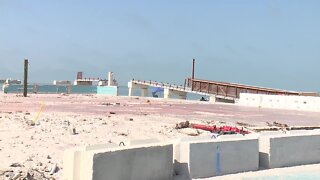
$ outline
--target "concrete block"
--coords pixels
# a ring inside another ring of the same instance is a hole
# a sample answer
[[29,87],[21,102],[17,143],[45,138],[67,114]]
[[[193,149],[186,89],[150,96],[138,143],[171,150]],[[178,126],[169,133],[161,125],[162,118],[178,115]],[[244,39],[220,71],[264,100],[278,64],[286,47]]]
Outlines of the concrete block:
[[304,96],[295,96],[273,95],[263,95],[244,93],[240,93],[240,98],[238,104],[241,105],[257,107],[270,108],[284,109],[293,110],[314,111],[320,112],[320,97]]
[[248,137],[244,136],[240,137],[236,136],[234,138],[218,139],[203,140],[185,141],[181,141],[179,146],[175,147],[180,149],[180,153],[175,153],[175,171],[180,175],[186,175],[190,178],[205,178],[220,175],[249,171],[258,170],[259,158],[258,142],[258,138],[252,136]]
[[296,110],[306,110],[302,107],[304,107],[304,103],[308,102],[303,98],[299,96],[290,96],[288,97],[287,98],[287,108],[285,109]]
[[242,105],[248,106],[259,107],[261,103],[262,99],[261,100],[262,96],[258,94],[241,93],[240,94],[239,104]]
[[261,135],[259,139],[259,152],[260,166],[267,168],[275,168],[293,166],[308,164],[316,163],[320,163],[320,136],[319,131],[304,131],[299,133],[297,132],[290,132],[290,134],[272,135]]
[[77,148],[75,149],[71,149],[67,150],[64,152],[63,161],[63,179],[66,180],[80,180],[80,176],[81,160],[81,152],[85,150],[81,148]]
[[261,95],[262,99],[260,107],[261,105],[261,107],[274,108],[280,108],[284,109],[286,106],[286,97],[288,96],[278,95]]
[[[147,145],[131,146],[127,147],[109,148],[105,149],[105,146],[100,145],[96,147],[86,148],[81,151],[70,150],[65,152],[64,165],[67,171],[64,170],[64,179],[67,180],[124,180],[128,179],[137,180],[161,180],[166,179],[171,180],[173,177],[173,144],[149,144]],[[99,146],[103,147],[99,150]]]

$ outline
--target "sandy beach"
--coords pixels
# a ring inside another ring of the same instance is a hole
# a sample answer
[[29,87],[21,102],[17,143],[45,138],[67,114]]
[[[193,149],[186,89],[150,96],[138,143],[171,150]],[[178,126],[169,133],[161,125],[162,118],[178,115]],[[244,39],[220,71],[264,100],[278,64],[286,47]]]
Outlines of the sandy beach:
[[267,122],[278,122],[290,125],[320,125],[320,113],[297,111],[288,111],[242,107],[238,105],[195,101],[178,100],[172,99],[168,100],[152,98],[132,97],[119,97],[92,95],[69,95],[65,94],[49,95],[31,94],[26,98],[13,94],[0,94],[0,157],[1,161],[0,168],[0,178],[4,179],[16,172],[29,173],[36,177],[47,179],[61,179],[63,174],[62,163],[64,150],[74,147],[98,144],[127,142],[133,139],[158,139],[162,141],[195,134],[201,136],[209,136],[210,132],[192,129],[175,129],[176,124],[187,120],[192,123],[209,124],[224,124],[236,126],[240,122],[252,126],[266,126]]

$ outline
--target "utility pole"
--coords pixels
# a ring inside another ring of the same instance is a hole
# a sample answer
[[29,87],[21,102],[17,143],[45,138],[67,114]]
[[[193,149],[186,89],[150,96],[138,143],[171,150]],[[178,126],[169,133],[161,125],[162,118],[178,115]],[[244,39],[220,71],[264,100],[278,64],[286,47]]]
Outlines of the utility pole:
[[192,73],[191,84],[192,82],[191,87],[192,92],[193,90],[193,86],[194,82],[193,84],[194,78],[195,64],[195,59],[193,59],[192,69]]
[[24,62],[24,82],[23,86],[24,86],[23,96],[26,97],[27,97],[27,86],[28,82],[27,84],[28,76],[28,59],[25,59]]
[[192,79],[194,79],[194,75],[195,67],[195,59],[193,59],[192,72]]

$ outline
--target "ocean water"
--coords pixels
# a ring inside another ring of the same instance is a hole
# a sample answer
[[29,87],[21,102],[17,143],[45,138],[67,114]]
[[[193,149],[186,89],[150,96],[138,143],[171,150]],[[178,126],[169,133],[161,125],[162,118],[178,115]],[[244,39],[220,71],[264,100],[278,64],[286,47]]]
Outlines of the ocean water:
[[[39,84],[38,91],[38,93],[45,94],[53,94],[66,93],[68,89],[64,86],[47,85],[43,84]],[[73,91],[76,91],[76,93],[81,94],[94,94],[98,92],[94,91],[96,89],[95,86],[73,86]],[[9,89],[7,91],[11,93],[22,93],[23,87],[23,85],[11,85]],[[118,95],[121,96],[128,96],[129,91],[127,86],[119,86],[118,89]],[[187,95],[187,99],[192,100],[200,100],[201,97],[204,97],[206,99],[210,98],[208,97],[192,93],[188,93]],[[157,88],[151,87],[149,87],[148,92],[148,97],[153,97],[152,93]],[[133,96],[140,96],[141,94],[141,90],[139,89],[133,89]],[[28,84],[28,93],[33,93],[33,85]],[[162,98],[164,97],[163,92],[158,92],[155,94],[159,97],[157,98]],[[0,84],[0,93],[2,90],[2,84]],[[174,96],[173,98],[179,98]]]

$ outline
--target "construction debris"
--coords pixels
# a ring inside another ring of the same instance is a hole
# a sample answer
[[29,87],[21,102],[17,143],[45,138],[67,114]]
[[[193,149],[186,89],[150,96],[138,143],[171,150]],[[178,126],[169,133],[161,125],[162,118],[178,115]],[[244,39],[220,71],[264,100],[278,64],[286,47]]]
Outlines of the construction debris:
[[236,127],[230,126],[225,126],[217,127],[216,125],[212,126],[197,124],[191,124],[192,128],[196,129],[200,129],[212,132],[213,133],[224,134],[222,135],[229,134],[249,134],[250,132],[245,130],[242,128],[240,129]]
[[253,125],[250,124],[237,121],[236,124],[240,126],[248,127],[252,127]]
[[13,173],[13,170],[12,169],[9,169],[5,170],[0,170],[0,176],[3,176],[8,173]]
[[57,164],[54,164],[54,165],[51,170],[49,174],[52,175],[57,172],[58,169]]
[[186,122],[181,122],[177,124],[176,125],[175,129],[179,129],[188,128],[190,127],[190,125],[189,121],[184,121]]
[[[183,122],[177,123],[175,129],[180,129],[191,128],[199,130],[210,131],[211,133],[226,134],[249,134],[250,132],[242,128],[240,129],[236,127],[230,126],[221,126],[219,127],[215,125],[212,126],[208,125],[197,124],[193,124],[188,121]],[[194,131],[190,133],[187,129],[185,134],[199,135],[200,134],[198,130],[197,133]]]
[[21,176],[21,172],[16,172],[15,174],[14,172],[10,178],[10,180],[16,180]]
[[274,126],[286,128],[287,127],[289,127],[287,124],[283,123],[273,122]]
[[14,163],[9,166],[11,167],[22,167],[22,165],[18,163]]
[[196,129],[186,128],[182,129],[179,131],[184,134],[186,134],[190,136],[197,136],[201,133]]
[[27,125],[31,126],[35,126],[35,122],[33,120],[29,120],[25,122],[27,123]]
[[286,131],[295,130],[309,130],[320,129],[320,126],[293,126],[285,128],[281,127],[269,126],[267,127],[251,127],[250,129],[256,132],[267,131],[279,131],[288,130]]
[[287,128],[290,127],[286,124],[284,123],[280,123],[275,121],[272,123],[266,122],[266,123],[269,127],[274,126],[283,128]]
[[77,128],[70,128],[70,130],[69,131],[71,135],[73,135],[77,134],[76,129]]

